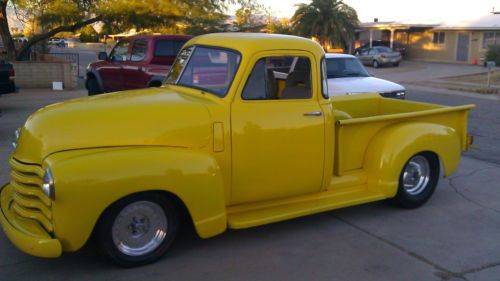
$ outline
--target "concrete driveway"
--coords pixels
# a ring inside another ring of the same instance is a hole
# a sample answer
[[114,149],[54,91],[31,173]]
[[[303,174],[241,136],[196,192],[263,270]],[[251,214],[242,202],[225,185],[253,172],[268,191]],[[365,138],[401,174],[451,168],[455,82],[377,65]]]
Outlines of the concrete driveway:
[[[450,178],[441,181],[433,198],[424,207],[414,210],[404,210],[377,203],[343,209],[246,230],[230,231],[212,239],[202,240],[196,237],[190,229],[185,229],[169,254],[155,264],[127,270],[116,267],[105,260],[91,244],[79,252],[51,260],[31,257],[15,249],[0,230],[0,280],[351,280],[385,281],[390,280],[445,280],[500,281],[500,194],[498,190],[500,179],[500,165],[464,157],[459,170]],[[28,114],[43,105],[72,97],[83,96],[84,92],[24,91],[18,95],[0,97],[0,107],[4,109],[4,116],[0,118],[0,183],[8,180],[7,158],[10,152],[10,135],[15,128],[21,126]]]
[[488,71],[484,67],[476,65],[441,63],[402,60],[399,67],[386,66],[376,69],[367,65],[367,70],[379,78],[389,80],[398,83],[409,83],[414,82],[434,80],[445,77],[482,73]]

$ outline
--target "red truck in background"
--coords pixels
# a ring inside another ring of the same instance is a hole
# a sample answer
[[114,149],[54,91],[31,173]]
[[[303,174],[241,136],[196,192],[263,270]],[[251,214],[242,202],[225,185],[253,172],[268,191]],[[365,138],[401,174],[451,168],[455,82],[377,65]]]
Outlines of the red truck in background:
[[86,82],[85,84],[88,91],[88,95],[95,95],[101,93],[160,86],[174,61],[177,54],[181,48],[193,36],[177,35],[147,35],[145,36],[134,36],[121,39],[111,51],[109,55],[105,52],[99,53],[98,57],[99,61],[92,63],[87,67]]

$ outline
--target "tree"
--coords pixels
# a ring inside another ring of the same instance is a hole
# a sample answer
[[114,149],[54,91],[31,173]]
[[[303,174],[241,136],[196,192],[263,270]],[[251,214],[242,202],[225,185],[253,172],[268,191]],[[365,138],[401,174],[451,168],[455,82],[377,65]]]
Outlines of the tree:
[[235,28],[239,31],[254,32],[258,32],[267,25],[264,22],[265,19],[263,15],[266,13],[266,9],[260,4],[253,0],[249,0],[245,2],[240,3],[241,7],[235,11],[235,20],[233,24]]
[[[227,3],[244,3],[252,0],[0,0],[0,35],[6,48],[9,59],[20,59],[25,58],[28,51],[32,46],[61,32],[76,32],[80,29],[90,24],[101,21],[115,29],[120,29],[124,30],[133,27],[140,29],[155,27],[173,27],[180,24],[187,26],[193,25],[198,27],[202,30],[207,29],[207,25],[224,19],[220,16],[227,8]],[[33,24],[33,36],[19,50],[15,50],[8,24],[6,11],[7,5],[11,5]]]
[[98,42],[99,38],[99,36],[98,34],[91,25],[87,25],[80,30],[80,35],[79,37],[81,42]]
[[[27,57],[28,52],[32,46],[39,42],[47,39],[61,32],[75,32],[85,26],[101,20],[102,16],[96,13],[97,1],[89,0],[0,0],[0,34],[6,47],[8,59],[16,59],[20,60]],[[14,47],[7,21],[2,21],[3,18],[7,18],[6,9],[8,5],[12,5],[20,13],[24,20],[29,20],[32,26],[33,36],[17,50]]]
[[308,4],[298,4],[295,12],[292,18],[292,27],[298,35],[308,37],[317,37],[320,43],[324,48],[328,45],[333,46],[339,46],[345,48],[353,38],[355,30],[359,23],[359,20],[356,11],[341,0],[313,0]]
[[293,34],[293,30],[290,22],[288,18],[276,19],[269,16],[268,21],[267,27],[266,28],[267,32],[272,33],[281,34],[285,34],[289,35]]
[[0,0],[0,35],[2,39],[7,55],[8,58],[11,59],[15,58],[16,55],[14,42],[11,35],[9,26],[8,22],[7,11],[8,0]]

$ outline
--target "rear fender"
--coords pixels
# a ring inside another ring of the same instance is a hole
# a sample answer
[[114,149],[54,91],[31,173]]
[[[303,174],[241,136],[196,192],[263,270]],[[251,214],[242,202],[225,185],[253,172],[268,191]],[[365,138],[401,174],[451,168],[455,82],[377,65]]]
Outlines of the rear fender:
[[179,148],[155,147],[128,147],[124,148],[104,148],[69,151],[53,154],[46,159],[46,164],[50,166],[55,180],[55,201],[53,201],[53,211],[56,237],[61,241],[64,251],[74,251],[80,248],[86,242],[101,214],[113,203],[122,198],[135,193],[151,191],[165,191],[175,195],[184,203],[193,221],[197,233],[204,238],[216,235],[224,231],[227,226],[223,185],[223,181],[218,164],[210,155],[202,152]]
[[449,127],[430,123],[400,123],[383,129],[376,135],[370,143],[364,161],[364,168],[367,173],[368,179],[368,187],[374,191],[381,192],[388,197],[395,197],[397,190],[401,171],[408,160],[414,155],[420,152],[428,151],[437,154],[444,169],[445,176],[448,176],[454,172],[458,166],[460,159],[460,137],[454,129]]

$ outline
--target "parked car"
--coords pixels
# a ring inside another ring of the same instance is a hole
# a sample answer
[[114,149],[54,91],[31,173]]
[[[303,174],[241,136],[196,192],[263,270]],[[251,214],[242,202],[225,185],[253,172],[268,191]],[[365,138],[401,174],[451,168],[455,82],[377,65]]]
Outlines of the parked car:
[[[405,99],[405,88],[398,84],[385,80],[373,77],[355,56],[344,54],[335,54],[329,53],[325,55],[328,81],[329,96],[337,96],[359,94],[378,93],[382,96],[392,98]],[[299,70],[303,70],[307,68],[304,63],[306,58],[297,58],[287,61],[282,58],[275,58],[269,62],[273,65],[275,78],[284,81],[289,73]]]
[[16,92],[15,77],[15,72],[14,68],[12,64],[8,62],[3,61],[1,62],[0,63],[0,95],[3,94],[12,93]]
[[66,40],[62,38],[51,38],[50,40],[49,38],[48,44],[56,47],[65,48],[67,45]]
[[378,92],[381,96],[393,98],[405,99],[406,90],[403,86],[393,82],[373,77],[365,68],[359,60],[355,56],[344,54],[326,54],[326,61],[329,95],[332,96],[337,96]]
[[[354,205],[387,199],[404,208],[418,208],[431,197],[438,183],[441,166],[446,177],[457,169],[462,151],[472,145],[467,133],[467,115],[473,104],[453,107],[384,98],[377,94],[344,96],[333,99],[329,96],[323,49],[314,41],[293,36],[243,33],[239,34],[223,33],[199,36],[189,41],[180,52],[162,88],[141,89],[67,101],[46,107],[30,116],[13,141],[15,149],[10,159],[11,181],[0,189],[0,222],[6,235],[15,246],[29,254],[47,258],[78,250],[93,236],[104,252],[117,264],[128,267],[154,262],[168,251],[178,233],[182,213],[201,238],[209,238],[230,229],[247,228]],[[284,81],[275,77],[275,66],[302,57],[301,65],[287,75]]]
[[182,35],[151,35],[149,36],[135,36],[122,39],[118,42],[108,55],[104,52],[99,53],[98,57],[100,61],[92,63],[87,67],[86,86],[89,95],[94,95],[106,92],[110,92],[151,87],[159,87],[162,83],[176,57],[179,50],[191,37]]
[[[401,56],[404,58],[406,54],[406,49],[405,45],[395,42],[393,42],[393,46],[392,49],[396,51],[400,52]],[[380,46],[390,47],[391,46],[390,41],[376,40],[374,40],[371,47],[375,47]],[[370,43],[368,42],[360,47],[355,49],[353,53],[355,55],[361,51],[362,50],[370,48]]]
[[374,48],[363,49],[356,55],[364,65],[372,65],[375,69],[383,65],[392,65],[397,67],[402,59],[402,57],[400,53],[391,49],[387,47],[372,47]]

